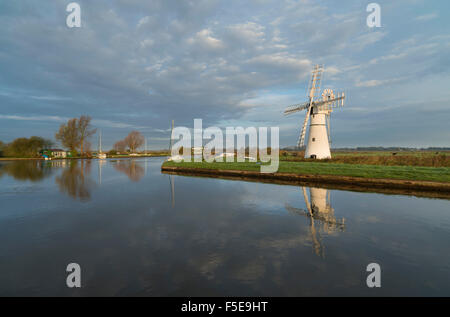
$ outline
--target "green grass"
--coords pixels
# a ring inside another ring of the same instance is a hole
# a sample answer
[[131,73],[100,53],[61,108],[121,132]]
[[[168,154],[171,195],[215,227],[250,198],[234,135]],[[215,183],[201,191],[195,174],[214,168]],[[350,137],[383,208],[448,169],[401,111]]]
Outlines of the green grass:
[[370,156],[391,156],[394,152],[398,156],[415,156],[426,157],[438,155],[450,155],[450,151],[433,151],[427,150],[429,151],[332,151],[332,156],[363,156],[361,155]]
[[[332,175],[347,176],[369,178],[380,178],[404,180],[420,180],[427,181],[450,182],[450,167],[433,167],[411,166],[393,166],[373,165],[351,164],[313,162],[298,162],[280,161],[278,172],[283,173],[292,173],[310,175]],[[194,162],[182,162],[178,163],[172,162],[164,162],[164,166],[195,168],[219,169],[230,170],[260,171],[260,165],[254,162],[244,162],[240,163],[236,162],[216,162],[212,163],[202,162],[198,163]]]
[[[332,152],[332,158],[316,161],[318,163],[333,163],[352,164],[371,165],[392,166],[443,167],[450,167],[450,152],[413,151],[393,152],[380,151],[368,152]],[[312,159],[304,159],[304,152],[294,152],[280,151],[280,160],[285,161],[310,162]]]

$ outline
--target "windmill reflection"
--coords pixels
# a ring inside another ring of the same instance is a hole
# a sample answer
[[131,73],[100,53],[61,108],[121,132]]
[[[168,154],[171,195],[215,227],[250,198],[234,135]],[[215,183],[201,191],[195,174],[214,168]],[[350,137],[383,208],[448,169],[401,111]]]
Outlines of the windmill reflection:
[[330,199],[330,194],[329,190],[321,188],[310,188],[310,201],[308,198],[306,187],[302,187],[303,194],[307,210],[295,208],[287,204],[284,206],[289,212],[302,215],[308,217],[310,222],[310,231],[314,252],[318,255],[324,257],[324,248],[322,240],[322,234],[329,235],[339,232],[345,231],[345,220],[344,218],[337,220],[334,214],[334,210],[331,206]]
[[132,159],[126,159],[124,160],[119,160],[115,161],[114,168],[118,171],[128,176],[129,179],[136,182],[140,181],[143,176],[144,176],[145,170],[140,164],[140,163]]
[[91,196],[91,191],[93,183],[89,176],[91,172],[91,160],[71,160],[69,167],[64,169],[60,176],[55,177],[55,181],[58,186],[60,191],[66,194],[75,199],[79,199],[81,201],[86,201],[90,200]]

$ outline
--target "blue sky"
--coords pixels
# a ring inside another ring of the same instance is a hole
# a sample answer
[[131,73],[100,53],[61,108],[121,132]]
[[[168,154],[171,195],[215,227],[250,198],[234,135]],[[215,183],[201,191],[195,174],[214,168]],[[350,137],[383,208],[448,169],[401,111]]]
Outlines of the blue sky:
[[381,7],[381,28],[369,28],[366,24],[368,1],[345,0],[341,1],[275,1],[263,0],[241,1],[186,1],[164,0],[152,1],[122,0],[77,1],[81,7],[81,28],[67,28],[65,7],[72,1],[0,1],[0,141],[9,142],[15,138],[37,135],[52,139],[60,124],[69,118],[87,114],[93,118],[93,125],[103,131],[104,148],[108,148],[132,130],[139,130],[147,137],[150,148],[167,148],[171,119],[178,125],[192,127],[194,118],[203,118],[203,126],[280,126],[280,146],[295,145],[304,113],[283,117],[282,112],[287,105],[304,101],[311,68],[316,63],[325,64],[323,88],[332,88],[347,93],[346,106],[333,112],[331,120],[333,147],[376,146],[450,146],[450,23],[447,16],[450,11],[450,1],[415,0],[377,1]]

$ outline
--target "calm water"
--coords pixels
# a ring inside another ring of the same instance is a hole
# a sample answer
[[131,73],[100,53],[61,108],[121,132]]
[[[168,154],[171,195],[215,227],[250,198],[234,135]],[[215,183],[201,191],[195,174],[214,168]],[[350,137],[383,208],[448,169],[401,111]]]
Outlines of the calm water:
[[[163,175],[160,171],[161,158],[96,161],[0,162],[0,295],[58,295],[67,296],[88,295],[211,296],[215,295],[270,296],[332,295],[450,295],[450,201],[394,195],[386,195],[202,178]],[[72,262],[82,265],[82,289],[69,289],[66,285],[66,265]],[[381,288],[369,289],[366,285],[366,265],[372,262],[381,264]]]

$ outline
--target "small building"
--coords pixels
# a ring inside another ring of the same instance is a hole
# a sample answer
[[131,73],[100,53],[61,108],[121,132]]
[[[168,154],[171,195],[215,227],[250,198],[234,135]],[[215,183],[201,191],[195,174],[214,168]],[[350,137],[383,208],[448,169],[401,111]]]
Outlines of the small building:
[[68,152],[64,150],[60,149],[44,149],[39,152],[39,154],[42,156],[52,158],[65,158],[68,156]]
[[203,153],[203,147],[193,147],[192,150],[193,154],[196,155],[202,155]]
[[216,158],[221,158],[226,157],[224,158],[231,157],[235,157],[235,153],[231,152],[225,152],[223,153],[222,153],[216,156]]

